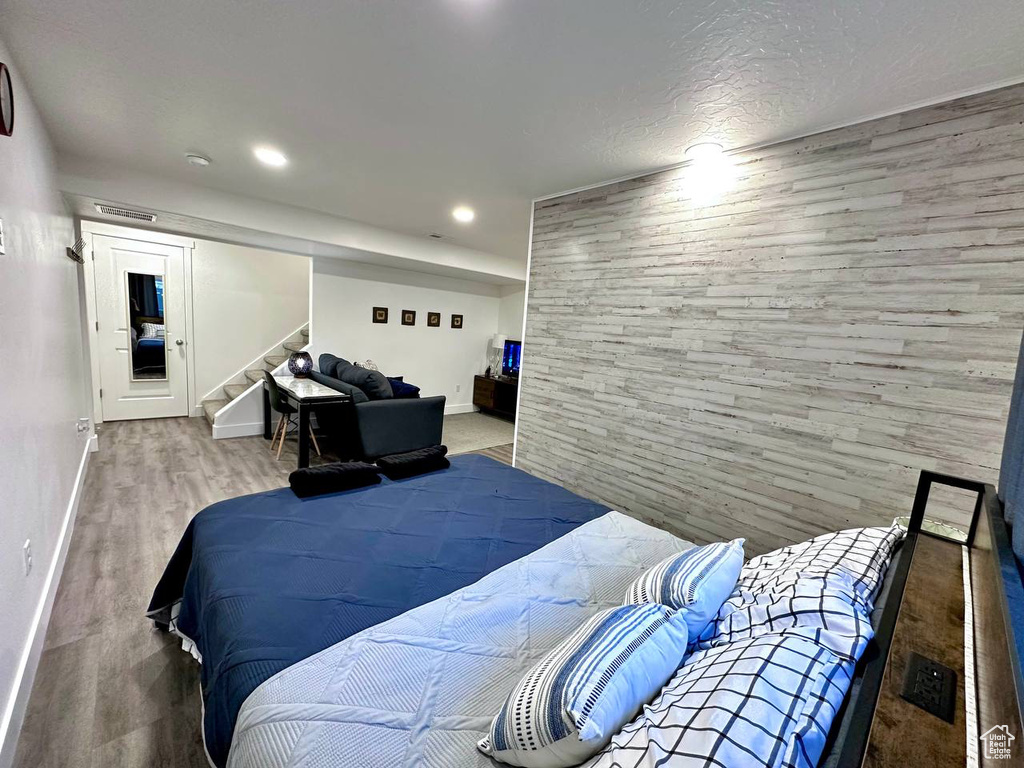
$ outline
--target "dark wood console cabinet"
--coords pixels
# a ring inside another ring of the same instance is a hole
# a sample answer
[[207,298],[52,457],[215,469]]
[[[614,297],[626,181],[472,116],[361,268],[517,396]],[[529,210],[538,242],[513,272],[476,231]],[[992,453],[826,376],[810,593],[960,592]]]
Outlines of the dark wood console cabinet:
[[514,421],[517,401],[518,379],[496,378],[489,378],[479,375],[474,378],[473,404],[485,412]]

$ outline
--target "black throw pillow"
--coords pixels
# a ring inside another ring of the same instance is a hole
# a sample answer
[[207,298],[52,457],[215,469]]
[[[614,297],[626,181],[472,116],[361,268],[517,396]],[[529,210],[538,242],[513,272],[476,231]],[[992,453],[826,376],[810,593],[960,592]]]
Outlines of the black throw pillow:
[[342,361],[337,364],[335,378],[357,387],[363,391],[370,400],[380,400],[393,398],[393,392],[390,384],[387,379],[382,373],[351,364],[345,365],[346,361]]
[[301,498],[345,491],[380,483],[379,470],[376,466],[362,462],[346,462],[294,470],[289,476],[289,483],[294,493]]
[[400,454],[395,454],[379,458],[376,463],[380,469],[389,479],[396,480],[448,468],[451,464],[446,457],[447,447],[443,445],[438,445]]

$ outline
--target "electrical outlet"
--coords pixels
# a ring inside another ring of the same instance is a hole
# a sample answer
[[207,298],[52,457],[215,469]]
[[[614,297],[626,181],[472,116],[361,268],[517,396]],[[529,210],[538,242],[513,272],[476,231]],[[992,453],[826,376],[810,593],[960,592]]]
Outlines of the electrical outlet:
[[954,670],[933,660],[912,652],[908,654],[907,665],[901,696],[909,702],[950,723],[954,723],[955,715],[957,676]]
[[23,563],[25,576],[29,575],[31,571],[33,563],[31,540],[26,540],[23,546]]
[[5,242],[3,226],[3,221],[4,220],[0,219],[0,255],[5,255]]
[[460,393],[461,391],[461,384],[457,384],[456,387],[456,393]]

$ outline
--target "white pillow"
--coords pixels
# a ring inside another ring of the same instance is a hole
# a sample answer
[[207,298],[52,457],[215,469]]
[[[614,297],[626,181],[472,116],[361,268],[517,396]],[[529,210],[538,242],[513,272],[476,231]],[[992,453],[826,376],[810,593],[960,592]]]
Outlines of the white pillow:
[[809,638],[818,645],[827,648],[839,658],[856,661],[873,635],[871,624],[849,573],[835,572],[821,576],[803,573],[798,575],[783,593],[741,591],[731,596],[722,607],[716,619],[708,625],[699,637],[691,638],[696,649],[708,649],[766,635],[796,635]]
[[856,659],[863,650],[862,644],[872,637],[870,618],[874,599],[887,571],[894,549],[905,533],[896,521],[889,527],[861,528],[829,533],[752,558],[742,569],[735,589],[714,618],[699,635],[691,637],[693,647],[704,649],[770,633],[794,633],[811,637],[840,657]]
[[601,750],[622,726],[634,718],[642,706],[652,700],[681,665],[688,645],[687,627],[681,615],[660,604],[618,606],[596,614],[531,669],[514,688],[478,746],[482,752],[503,763],[530,768],[558,768],[574,766]]
[[625,604],[661,603],[682,612],[686,621],[691,639],[695,639],[716,616],[723,603],[734,590],[743,565],[744,554],[743,549],[744,539],[736,539],[730,542],[720,542],[693,548],[667,558],[646,572],[630,585],[624,600]]
[[742,570],[737,585],[739,592],[785,594],[800,575],[825,576],[845,574],[850,577],[861,605],[870,612],[896,546],[904,535],[904,529],[895,520],[890,526],[858,528],[829,533],[752,558]]
[[165,338],[165,325],[143,322],[142,324],[142,333],[141,338]]

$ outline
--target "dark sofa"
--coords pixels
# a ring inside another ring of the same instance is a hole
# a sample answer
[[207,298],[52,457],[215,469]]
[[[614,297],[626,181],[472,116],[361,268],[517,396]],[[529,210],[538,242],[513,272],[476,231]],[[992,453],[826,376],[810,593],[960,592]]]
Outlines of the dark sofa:
[[417,393],[396,398],[390,382],[381,374],[354,366],[348,361],[329,354],[321,354],[318,361],[319,370],[311,373],[311,379],[351,396],[353,404],[352,408],[330,408],[317,413],[318,424],[329,437],[340,458],[372,461],[382,456],[412,451],[441,443],[446,398],[442,396],[421,398]]

